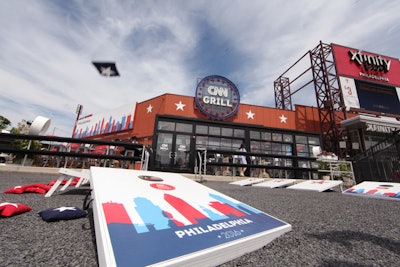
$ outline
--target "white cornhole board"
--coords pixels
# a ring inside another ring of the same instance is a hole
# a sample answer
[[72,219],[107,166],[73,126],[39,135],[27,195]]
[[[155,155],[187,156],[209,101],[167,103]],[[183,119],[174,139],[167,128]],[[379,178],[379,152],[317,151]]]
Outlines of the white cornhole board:
[[91,183],[93,202],[93,213],[98,254],[100,266],[215,266],[223,263],[264,246],[279,236],[291,230],[291,225],[196,182],[175,173],[158,172],[135,170],[91,167]]
[[57,188],[61,185],[62,181],[67,180],[67,181],[60,190],[60,191],[64,191],[70,185],[72,181],[75,177],[79,177],[80,178],[77,184],[76,183],[76,187],[78,187],[83,183],[87,183],[89,180],[90,174],[89,170],[85,169],[81,170],[76,170],[64,168],[60,168],[58,172],[62,174],[56,181],[45,195],[45,197],[49,197],[53,195]]
[[352,187],[348,189],[343,192],[345,194],[349,194],[357,196],[361,196],[381,198],[396,200],[400,200],[400,183],[382,182],[365,181]]
[[330,189],[337,186],[341,185],[344,181],[332,180],[306,180],[308,181],[301,182],[297,184],[290,186],[287,187],[287,189],[291,189],[308,190],[322,192]]
[[274,188],[284,187],[295,183],[296,181],[296,179],[272,179],[267,181],[255,184],[253,186],[261,187]]
[[240,180],[234,182],[228,183],[233,185],[246,186],[251,185],[262,182],[265,180],[262,178],[246,178],[248,179]]

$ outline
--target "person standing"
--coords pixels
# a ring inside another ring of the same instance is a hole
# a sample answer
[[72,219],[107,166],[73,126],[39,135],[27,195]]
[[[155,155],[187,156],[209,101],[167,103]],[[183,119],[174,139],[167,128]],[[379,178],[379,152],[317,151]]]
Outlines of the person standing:
[[[246,155],[240,155],[239,157],[241,165],[242,164],[247,164],[247,162]],[[240,176],[245,176],[244,173],[246,171],[247,167],[241,167],[239,168],[240,172]],[[242,143],[239,149],[240,152],[247,152],[246,147],[244,143]]]

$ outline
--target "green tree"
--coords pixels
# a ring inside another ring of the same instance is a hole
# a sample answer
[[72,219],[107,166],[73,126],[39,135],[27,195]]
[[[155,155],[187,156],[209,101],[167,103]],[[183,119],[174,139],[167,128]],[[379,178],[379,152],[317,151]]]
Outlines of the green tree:
[[5,129],[12,124],[11,123],[11,122],[5,117],[0,115],[0,129]]
[[[23,120],[17,124],[17,127],[14,127],[9,131],[13,134],[28,134],[29,132],[29,125],[27,120]],[[14,139],[14,148],[17,149],[27,149],[29,145],[29,140],[20,139],[16,139],[15,141]],[[30,145],[30,150],[40,150],[42,146],[40,142],[36,140],[32,140],[32,141]],[[22,161],[26,154],[20,153],[14,155],[14,159],[15,163],[17,163],[22,162]],[[40,163],[40,156],[31,154],[27,156],[29,157],[27,158],[32,159],[34,164]]]

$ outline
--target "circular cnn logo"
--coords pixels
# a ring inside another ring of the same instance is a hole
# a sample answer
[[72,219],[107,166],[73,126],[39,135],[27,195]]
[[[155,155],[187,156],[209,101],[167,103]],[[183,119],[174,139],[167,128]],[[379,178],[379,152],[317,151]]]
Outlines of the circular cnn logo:
[[196,88],[196,94],[195,99],[197,107],[206,115],[213,118],[219,119],[223,119],[228,118],[236,114],[239,106],[240,101],[240,97],[239,92],[237,88],[231,81],[224,77],[216,75],[212,75],[204,78],[200,81]]

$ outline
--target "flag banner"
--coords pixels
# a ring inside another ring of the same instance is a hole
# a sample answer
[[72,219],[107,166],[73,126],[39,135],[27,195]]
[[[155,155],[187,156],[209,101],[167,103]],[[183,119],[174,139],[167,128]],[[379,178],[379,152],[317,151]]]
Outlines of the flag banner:
[[287,189],[291,189],[308,190],[321,192],[329,190],[337,186],[341,185],[344,181],[332,180],[306,180],[308,181],[301,182],[297,184],[290,186],[287,187]]
[[115,62],[92,62],[92,63],[96,68],[100,74],[100,75],[108,77],[119,76],[119,73],[116,66]]
[[296,179],[272,179],[267,181],[255,184],[253,186],[261,187],[274,188],[284,187],[295,183],[296,181]]
[[232,182],[229,184],[243,186],[247,186],[259,183],[264,181],[264,179],[262,178],[249,178],[245,179],[237,181]]
[[30,211],[32,208],[24,204],[18,203],[0,202],[0,216],[5,217],[9,217],[23,213]]
[[57,208],[53,208],[45,210],[38,212],[38,213],[42,218],[44,221],[49,222],[53,222],[63,220],[69,220],[81,218],[86,216],[87,212],[76,207],[59,207]]
[[342,192],[345,194],[349,194],[357,196],[363,196],[372,197],[383,198],[387,199],[400,200],[400,183],[383,182],[379,182],[365,181],[350,188]]
[[92,167],[91,176],[92,197],[94,198],[93,211],[97,246],[100,266],[131,266],[133,262],[138,266],[215,266],[240,256],[251,251],[261,248],[277,237],[291,230],[291,225],[196,182],[175,173]]

